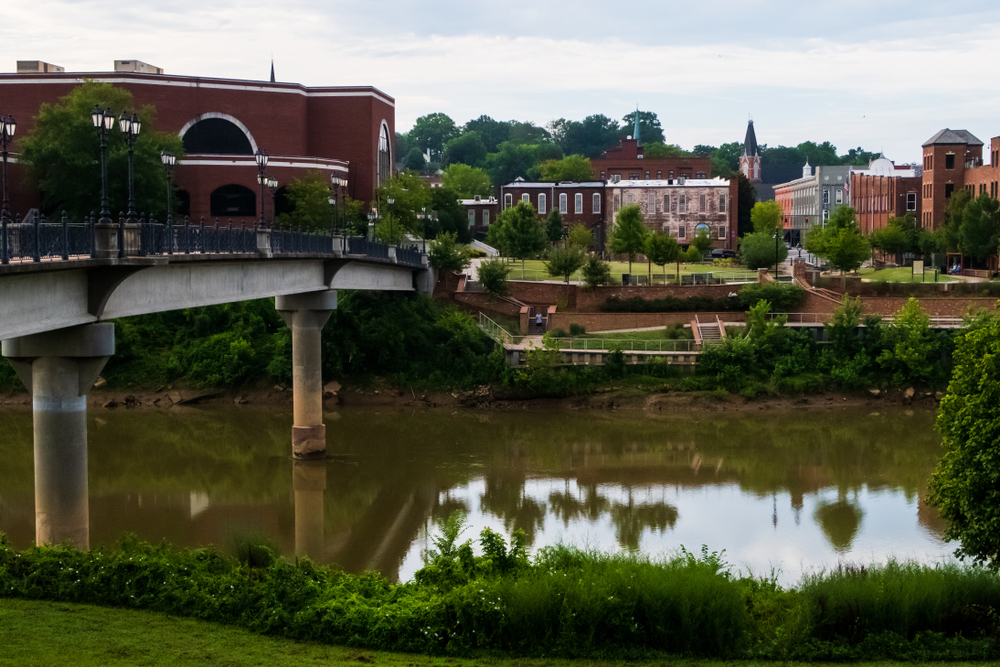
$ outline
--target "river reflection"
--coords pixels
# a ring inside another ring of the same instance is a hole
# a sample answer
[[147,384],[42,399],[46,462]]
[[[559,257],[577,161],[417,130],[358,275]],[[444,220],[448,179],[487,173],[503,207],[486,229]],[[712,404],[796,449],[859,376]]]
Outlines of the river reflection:
[[[150,541],[227,548],[232,533],[250,528],[268,534],[287,555],[305,555],[356,572],[374,568],[393,578],[407,580],[420,565],[436,520],[460,509],[470,514],[470,538],[487,526],[506,533],[522,528],[533,548],[562,542],[608,550],[626,548],[661,554],[678,548],[723,550],[731,563],[763,574],[777,568],[784,583],[795,583],[803,573],[844,560],[874,560],[891,556],[937,560],[953,550],[941,540],[943,525],[935,511],[920,503],[940,451],[931,413],[834,411],[664,417],[631,413],[342,410],[327,421],[330,460],[321,463],[291,461],[286,410],[232,408],[96,412],[90,418],[90,545],[111,545],[126,530]],[[0,442],[0,527],[19,548],[29,546],[35,538],[31,414],[3,412],[4,437]]]

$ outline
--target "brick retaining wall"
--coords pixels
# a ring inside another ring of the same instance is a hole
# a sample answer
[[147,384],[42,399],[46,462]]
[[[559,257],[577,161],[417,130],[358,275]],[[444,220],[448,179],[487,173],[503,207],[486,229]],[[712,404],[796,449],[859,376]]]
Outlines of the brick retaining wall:
[[557,312],[550,315],[550,329],[560,328],[568,332],[571,324],[578,324],[584,326],[588,332],[657,327],[671,325],[676,323],[689,324],[697,316],[703,322],[715,321],[716,315],[726,322],[745,322],[745,312],[707,313],[682,312],[664,313],[637,313]]

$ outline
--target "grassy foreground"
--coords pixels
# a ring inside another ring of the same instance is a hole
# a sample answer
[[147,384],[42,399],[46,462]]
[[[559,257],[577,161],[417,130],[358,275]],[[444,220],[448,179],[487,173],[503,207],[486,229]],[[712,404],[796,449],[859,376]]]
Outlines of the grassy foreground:
[[[127,665],[131,666],[188,665],[210,666],[349,665],[367,664],[388,667],[469,667],[491,665],[499,667],[601,667],[614,664],[714,667],[724,665],[776,665],[780,663],[753,661],[669,660],[652,663],[625,663],[579,660],[477,658],[464,659],[362,650],[265,637],[241,629],[145,611],[126,610],[65,603],[0,599],[0,664],[24,667],[58,665],[103,666]],[[983,663],[950,662],[920,663],[868,662],[856,665],[974,665]],[[819,666],[831,663],[781,663],[788,666],[806,664]]]

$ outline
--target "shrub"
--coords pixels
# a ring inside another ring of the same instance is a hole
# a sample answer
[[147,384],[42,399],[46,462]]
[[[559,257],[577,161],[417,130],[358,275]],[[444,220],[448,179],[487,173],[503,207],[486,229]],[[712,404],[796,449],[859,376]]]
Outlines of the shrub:
[[747,309],[751,308],[763,299],[770,302],[776,312],[789,312],[794,310],[806,296],[806,291],[797,285],[777,282],[768,282],[766,283],[750,283],[742,286],[738,294],[740,303]]
[[508,277],[511,269],[504,259],[494,258],[480,263],[478,269],[478,280],[482,285],[484,290],[490,298],[497,298],[506,295],[509,291]]
[[560,328],[556,328],[549,331],[548,333],[551,337],[556,338],[563,338],[567,337],[566,331]]
[[575,323],[571,323],[569,328],[569,332],[571,336],[581,336],[585,334],[586,330],[584,326]]
[[592,291],[601,285],[608,285],[611,281],[610,264],[602,260],[596,255],[590,254],[582,268],[581,273],[585,287],[588,291]]
[[611,297],[598,307],[603,312],[648,312],[652,313],[667,312],[722,312],[743,310],[744,306],[738,298],[734,297],[719,298],[705,297],[690,297],[686,298],[666,297],[659,299],[646,300],[641,297],[633,297],[629,299],[620,299],[616,297]]
[[773,267],[787,258],[788,250],[784,243],[775,240],[775,236],[772,234],[755,232],[744,236],[740,244],[739,253],[743,263],[751,270],[762,268]]

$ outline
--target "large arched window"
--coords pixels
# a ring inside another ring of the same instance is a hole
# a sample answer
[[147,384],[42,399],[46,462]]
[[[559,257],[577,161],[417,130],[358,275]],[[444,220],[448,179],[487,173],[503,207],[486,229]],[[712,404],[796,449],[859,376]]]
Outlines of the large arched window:
[[254,155],[254,150],[246,132],[233,122],[223,118],[212,117],[201,119],[188,128],[183,135],[184,150],[188,154],[216,154],[239,155]]
[[391,177],[391,158],[389,134],[387,123],[383,122],[380,128],[378,147],[378,186],[388,182]]
[[219,187],[210,194],[210,215],[214,217],[256,217],[257,213],[256,204],[256,195],[253,190],[239,184],[230,184]]

